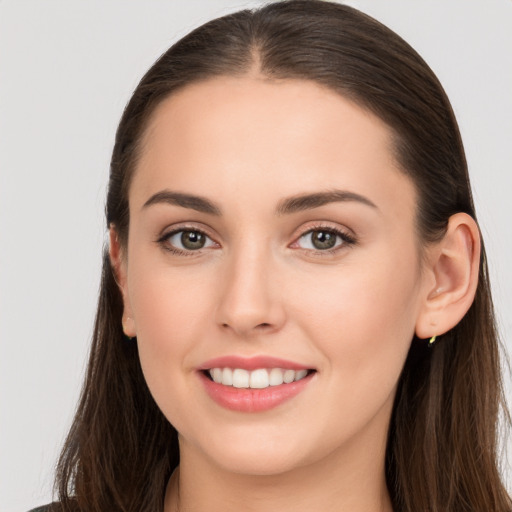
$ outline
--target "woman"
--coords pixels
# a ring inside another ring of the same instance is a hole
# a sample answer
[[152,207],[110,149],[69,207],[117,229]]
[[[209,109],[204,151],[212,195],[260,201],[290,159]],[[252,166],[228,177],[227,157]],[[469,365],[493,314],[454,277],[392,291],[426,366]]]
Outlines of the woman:
[[511,511],[512,506],[498,474],[496,455],[496,424],[502,401],[498,352],[484,251],[474,213],[464,153],[455,118],[439,82],[418,55],[393,32],[352,8],[313,0],[274,3],[254,12],[244,11],[207,23],[178,42],[156,62],[139,84],[121,119],[113,152],[107,206],[110,245],[106,254],[92,350],[82,399],[58,467],[59,502],[50,510],[250,510]]

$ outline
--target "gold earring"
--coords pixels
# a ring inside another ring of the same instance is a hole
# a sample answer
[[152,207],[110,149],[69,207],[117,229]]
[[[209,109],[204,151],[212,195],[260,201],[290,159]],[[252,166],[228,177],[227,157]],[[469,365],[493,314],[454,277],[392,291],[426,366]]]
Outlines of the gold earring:
[[431,347],[434,345],[437,337],[437,335],[435,335],[431,337],[428,343],[428,346]]
[[[122,326],[122,328],[124,336],[129,340],[132,341],[135,337],[127,335],[126,333],[126,329],[123,321]],[[126,317],[126,320],[130,320],[130,317]]]

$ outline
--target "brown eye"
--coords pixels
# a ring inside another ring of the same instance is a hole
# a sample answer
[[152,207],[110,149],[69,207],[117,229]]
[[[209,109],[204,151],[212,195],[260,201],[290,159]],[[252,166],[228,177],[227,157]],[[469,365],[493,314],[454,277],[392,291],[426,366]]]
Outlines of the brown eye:
[[206,241],[206,237],[203,233],[196,231],[182,231],[181,237],[181,243],[185,249],[192,250],[200,249],[204,247]]
[[311,230],[305,233],[299,238],[298,243],[299,246],[304,249],[320,251],[328,251],[346,245],[351,245],[354,243],[354,239],[343,232],[332,229],[318,229]]
[[171,250],[181,251],[183,253],[201,250],[201,249],[216,246],[215,242],[209,238],[206,234],[198,230],[184,229],[175,231],[166,235],[161,239],[161,243],[164,243]]
[[313,231],[310,236],[312,245],[317,249],[321,250],[326,249],[331,249],[336,245],[336,241],[337,235],[331,232],[325,231]]

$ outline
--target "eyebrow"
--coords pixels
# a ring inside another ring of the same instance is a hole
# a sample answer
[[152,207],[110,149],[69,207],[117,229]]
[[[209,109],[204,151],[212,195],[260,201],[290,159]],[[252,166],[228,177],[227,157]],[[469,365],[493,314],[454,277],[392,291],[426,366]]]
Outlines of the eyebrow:
[[204,213],[220,216],[222,213],[220,207],[216,206],[213,202],[203,197],[189,194],[171,191],[167,190],[163,190],[151,196],[143,205],[143,209],[155,204],[167,204],[176,205],[181,207],[195,210]]
[[[353,192],[341,190],[331,190],[329,191],[297,195],[280,201],[276,209],[276,214],[280,216],[316,208],[334,202],[357,202],[378,210],[378,207],[369,199],[359,194]],[[151,196],[143,205],[143,209],[156,204],[169,204],[178,206],[217,216],[222,216],[222,211],[220,207],[210,200],[200,196],[167,190],[163,190]]]
[[330,190],[330,191],[298,195],[280,201],[276,210],[277,215],[285,215],[319,207],[334,202],[357,202],[378,210],[378,207],[371,200],[359,194],[353,192],[341,190]]

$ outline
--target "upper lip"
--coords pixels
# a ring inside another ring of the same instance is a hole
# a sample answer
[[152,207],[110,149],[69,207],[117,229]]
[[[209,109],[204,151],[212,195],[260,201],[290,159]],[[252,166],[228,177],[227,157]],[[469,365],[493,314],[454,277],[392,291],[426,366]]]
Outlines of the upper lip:
[[211,359],[205,362],[199,366],[198,370],[208,370],[214,368],[235,368],[244,369],[250,371],[263,368],[277,368],[297,370],[308,369],[313,369],[309,366],[295,362],[274,357],[262,355],[251,357],[245,357],[233,355],[223,356]]

